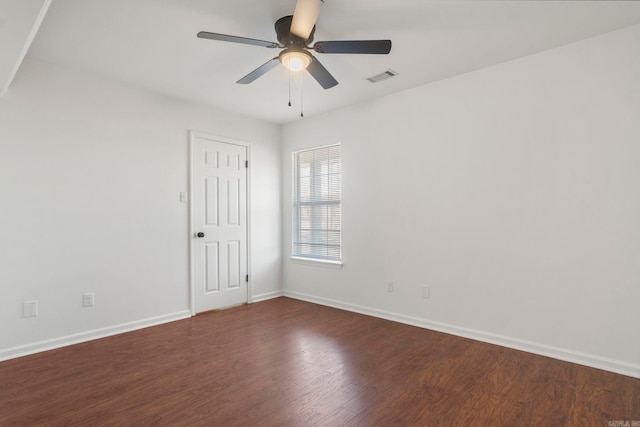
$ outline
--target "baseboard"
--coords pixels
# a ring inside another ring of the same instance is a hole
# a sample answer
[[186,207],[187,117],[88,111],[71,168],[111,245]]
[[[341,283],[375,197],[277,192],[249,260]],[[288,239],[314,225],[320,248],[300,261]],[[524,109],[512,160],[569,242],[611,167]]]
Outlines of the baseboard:
[[149,327],[191,317],[191,312],[187,310],[182,311],[112,326],[88,331],[15,347],[2,350],[0,350],[0,361],[11,359],[45,351],[106,337]]
[[471,339],[544,356],[599,369],[640,379],[640,365],[550,346],[500,335],[428,320],[344,302],[310,295],[291,291],[284,291],[282,295],[292,298],[384,319]]
[[261,294],[255,295],[252,297],[251,302],[254,303],[276,298],[283,296],[284,294],[282,290],[278,290],[280,291],[274,291]]

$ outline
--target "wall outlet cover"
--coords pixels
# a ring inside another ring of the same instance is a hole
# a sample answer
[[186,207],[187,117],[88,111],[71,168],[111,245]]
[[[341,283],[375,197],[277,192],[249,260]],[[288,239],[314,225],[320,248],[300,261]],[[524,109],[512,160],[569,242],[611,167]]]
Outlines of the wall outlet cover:
[[83,294],[83,307],[89,307],[94,306],[94,293],[87,293]]
[[25,318],[38,316],[38,302],[37,300],[34,300],[30,301],[25,301],[23,304],[23,317]]
[[430,298],[430,286],[428,285],[422,284],[421,287],[422,293],[421,297],[426,299]]

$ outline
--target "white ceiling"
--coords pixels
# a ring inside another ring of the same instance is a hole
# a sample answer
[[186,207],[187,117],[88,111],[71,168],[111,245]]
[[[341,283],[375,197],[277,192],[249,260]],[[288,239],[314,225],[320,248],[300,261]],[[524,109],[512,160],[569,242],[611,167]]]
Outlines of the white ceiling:
[[[163,94],[212,105],[276,123],[283,123],[300,119],[300,79],[295,75],[292,84],[293,107],[288,107],[288,75],[283,67],[278,67],[249,85],[239,85],[234,82],[276,55],[278,50],[195,38],[197,32],[203,30],[277,42],[273,26],[275,20],[293,12],[296,0],[54,0],[28,53],[29,57],[144,87]],[[317,23],[315,40],[392,39],[393,47],[389,55],[315,55],[341,84],[325,91],[307,74],[304,78],[304,103],[305,117],[471,71],[631,25],[640,23],[640,2],[594,1],[438,1],[413,0],[326,0]],[[394,69],[400,75],[375,85],[364,79],[387,70]]]

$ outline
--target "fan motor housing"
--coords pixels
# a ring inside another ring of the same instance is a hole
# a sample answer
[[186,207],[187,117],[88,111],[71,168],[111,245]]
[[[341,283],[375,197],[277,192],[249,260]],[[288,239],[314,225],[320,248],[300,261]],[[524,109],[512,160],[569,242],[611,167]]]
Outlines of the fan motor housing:
[[294,16],[290,15],[281,18],[275,22],[275,29],[279,43],[288,48],[300,48],[305,47],[312,43],[315,31],[315,25],[313,28],[308,38],[305,40],[291,33],[290,30],[293,17]]

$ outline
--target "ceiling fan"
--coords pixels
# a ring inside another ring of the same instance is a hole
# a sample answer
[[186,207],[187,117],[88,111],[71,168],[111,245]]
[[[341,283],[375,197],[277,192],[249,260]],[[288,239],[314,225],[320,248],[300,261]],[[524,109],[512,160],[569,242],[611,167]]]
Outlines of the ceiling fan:
[[349,54],[388,54],[391,49],[391,40],[322,41],[317,42],[311,46],[315,31],[315,26],[323,0],[298,0],[293,15],[280,18],[275,24],[277,39],[279,43],[255,39],[202,31],[197,34],[198,38],[208,39],[273,48],[283,49],[278,55],[237,81],[238,84],[248,84],[254,81],[281,63],[288,69],[292,71],[301,71],[306,69],[311,75],[325,90],[338,85],[337,81],[329,72],[308,50],[313,50],[318,53]]

